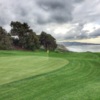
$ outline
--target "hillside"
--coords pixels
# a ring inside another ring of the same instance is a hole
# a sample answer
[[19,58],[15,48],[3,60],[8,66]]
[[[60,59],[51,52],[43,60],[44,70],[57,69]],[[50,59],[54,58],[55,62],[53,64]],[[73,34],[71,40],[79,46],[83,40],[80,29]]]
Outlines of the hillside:
[[60,42],[60,43],[66,45],[67,46],[78,45],[76,46],[81,45],[100,45],[100,44],[91,43],[87,43],[75,42]]

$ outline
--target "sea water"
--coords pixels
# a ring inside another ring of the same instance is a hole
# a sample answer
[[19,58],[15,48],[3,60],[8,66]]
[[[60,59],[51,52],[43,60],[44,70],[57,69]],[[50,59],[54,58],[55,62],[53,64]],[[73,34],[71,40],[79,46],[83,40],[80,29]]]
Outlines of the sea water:
[[70,45],[72,46],[67,46],[67,49],[74,52],[100,52],[100,45],[72,45],[74,46]]

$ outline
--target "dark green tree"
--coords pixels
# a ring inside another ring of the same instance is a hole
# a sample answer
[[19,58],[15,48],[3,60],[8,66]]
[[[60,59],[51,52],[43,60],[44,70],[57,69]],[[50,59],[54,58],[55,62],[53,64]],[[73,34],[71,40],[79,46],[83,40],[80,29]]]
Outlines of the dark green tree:
[[39,39],[40,40],[40,44],[43,45],[46,50],[55,50],[57,46],[56,41],[56,40],[52,35],[45,33],[47,32],[42,32]]
[[27,23],[21,23],[17,21],[15,22],[12,21],[10,25],[11,25],[12,29],[11,27],[11,35],[17,35],[19,38],[19,46],[23,48],[24,48],[25,41],[25,37],[30,30],[30,29]]
[[35,32],[31,31],[26,35],[25,40],[25,48],[31,50],[39,49],[40,46],[39,39],[36,34]]
[[17,38],[12,38],[13,44],[13,46],[18,46],[19,44],[19,39]]
[[12,49],[12,44],[11,37],[6,31],[6,30],[1,27],[0,28],[0,49],[5,50]]
[[[31,30],[27,23],[21,23],[17,21],[18,22],[11,22],[11,28],[12,26],[11,33],[13,35],[17,35],[19,39],[18,44],[20,47],[31,50],[34,50],[39,48],[39,41],[38,37],[37,37],[35,32],[33,32],[32,28]],[[16,41],[14,40],[14,42],[18,42]]]

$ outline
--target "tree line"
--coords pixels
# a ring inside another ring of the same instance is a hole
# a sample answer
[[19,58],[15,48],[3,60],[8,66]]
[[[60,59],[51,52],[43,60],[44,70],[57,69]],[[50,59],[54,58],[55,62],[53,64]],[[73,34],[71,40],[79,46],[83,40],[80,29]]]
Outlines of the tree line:
[[[10,25],[11,27],[11,29],[9,33],[7,33],[7,31],[1,27],[0,28],[0,49],[3,50],[8,50],[12,49],[16,47],[19,47],[23,49],[32,50],[40,49],[42,47],[46,50],[55,50],[57,46],[56,41],[56,40],[52,35],[48,34],[45,32],[41,32],[41,34],[39,35],[35,34],[37,33],[35,32],[31,29],[27,23],[23,23],[16,21],[17,22],[12,21]],[[15,36],[19,36],[17,38],[13,37]]]

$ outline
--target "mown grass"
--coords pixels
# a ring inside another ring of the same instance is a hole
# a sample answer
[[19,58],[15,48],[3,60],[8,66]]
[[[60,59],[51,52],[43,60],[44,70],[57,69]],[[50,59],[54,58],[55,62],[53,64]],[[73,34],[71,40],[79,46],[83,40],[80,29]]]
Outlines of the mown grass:
[[[0,96],[0,100],[100,100],[100,53],[92,53],[86,52],[88,53],[58,53],[50,52],[50,55],[45,52],[32,52],[12,51],[0,51]],[[5,78],[9,77],[8,78],[8,79]]]

